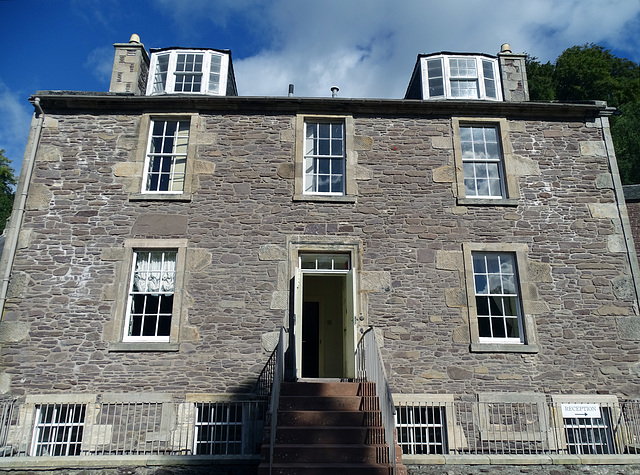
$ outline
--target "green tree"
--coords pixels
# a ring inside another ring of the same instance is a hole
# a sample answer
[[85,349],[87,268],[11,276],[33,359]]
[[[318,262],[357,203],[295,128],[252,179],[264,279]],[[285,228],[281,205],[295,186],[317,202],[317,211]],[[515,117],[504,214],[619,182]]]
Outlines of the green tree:
[[621,113],[613,122],[611,129],[619,170],[623,184],[635,184],[640,183],[640,99],[621,105],[619,109]]
[[527,73],[531,100],[553,100],[566,101],[603,100],[619,110],[610,118],[611,130],[623,184],[640,183],[640,65],[625,58],[619,58],[603,47],[595,44],[587,44],[580,46],[574,46],[563,51],[554,63],[541,64],[535,57],[527,57]]
[[530,96],[531,100],[536,101],[548,101],[556,99],[555,91],[554,74],[555,66],[549,62],[543,64],[538,61],[536,57],[527,56],[525,60]]
[[4,149],[0,149],[0,233],[4,230],[7,220],[11,213],[15,194],[14,187],[17,182],[13,169],[10,165],[9,159],[4,155],[5,151]]
[[630,60],[616,57],[608,50],[598,45],[592,44],[580,46],[574,46],[563,51],[556,61],[555,68],[555,84],[556,98],[562,101],[597,100],[604,100],[613,107],[617,107],[640,98],[640,66]]

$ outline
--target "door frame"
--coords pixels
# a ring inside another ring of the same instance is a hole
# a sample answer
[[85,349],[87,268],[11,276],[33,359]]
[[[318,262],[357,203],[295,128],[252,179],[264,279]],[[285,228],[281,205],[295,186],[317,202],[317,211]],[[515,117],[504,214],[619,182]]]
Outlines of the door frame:
[[[346,334],[343,339],[344,350],[343,359],[343,378],[355,378],[356,349],[358,336],[366,324],[366,310],[362,306],[360,300],[360,278],[362,242],[356,238],[343,238],[311,236],[295,236],[288,239],[289,273],[291,285],[291,291],[288,322],[290,338],[291,356],[289,360],[291,365],[291,375],[297,379],[301,378],[302,318],[302,306],[303,269],[299,269],[299,258],[301,254],[348,254],[351,262],[349,273],[343,273],[348,283],[343,290],[343,295],[346,305],[343,305],[343,313],[350,311],[349,321],[354,323],[343,328]],[[343,325],[347,318],[343,314]]]

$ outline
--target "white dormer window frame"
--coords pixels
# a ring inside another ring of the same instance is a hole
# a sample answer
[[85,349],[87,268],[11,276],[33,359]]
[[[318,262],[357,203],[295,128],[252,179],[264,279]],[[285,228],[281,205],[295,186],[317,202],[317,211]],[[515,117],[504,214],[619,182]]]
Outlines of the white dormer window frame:
[[441,54],[421,58],[421,63],[423,82],[423,99],[474,99],[498,101],[503,101],[499,72],[498,59],[485,56],[465,55],[453,55]]
[[222,96],[226,95],[227,83],[227,73],[229,65],[229,56],[221,52],[206,50],[175,49],[159,51],[151,54],[150,72],[147,87],[147,95],[170,94],[188,94],[217,95]]

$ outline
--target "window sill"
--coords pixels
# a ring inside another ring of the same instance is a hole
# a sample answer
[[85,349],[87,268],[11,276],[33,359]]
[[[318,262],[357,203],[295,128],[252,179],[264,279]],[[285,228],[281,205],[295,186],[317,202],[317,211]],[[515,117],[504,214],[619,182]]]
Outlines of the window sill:
[[110,352],[179,352],[179,344],[175,343],[167,343],[161,342],[157,343],[151,342],[120,342],[116,343],[110,343],[108,350]]
[[158,194],[134,193],[129,195],[129,201],[164,201],[187,202],[192,202],[192,194]]
[[537,344],[516,344],[494,343],[471,343],[470,347],[470,351],[476,353],[539,353],[539,348]]
[[300,201],[323,202],[351,203],[356,203],[356,195],[323,195],[305,194],[300,195],[293,195],[293,201]]
[[470,206],[511,206],[513,207],[518,206],[520,200],[507,198],[501,199],[485,199],[477,198],[479,199],[469,198],[457,198],[457,205]]

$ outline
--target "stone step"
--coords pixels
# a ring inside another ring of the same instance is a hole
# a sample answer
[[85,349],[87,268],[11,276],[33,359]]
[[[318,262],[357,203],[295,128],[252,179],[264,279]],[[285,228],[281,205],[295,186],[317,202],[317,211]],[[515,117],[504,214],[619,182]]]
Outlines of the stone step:
[[281,388],[280,396],[356,396],[361,395],[361,383],[343,382],[283,382]]
[[364,409],[363,400],[361,396],[280,396],[279,410],[283,411],[290,410],[327,411],[358,411]]
[[[329,463],[319,464],[306,464],[289,463],[285,464],[273,464],[271,475],[325,475],[329,474],[334,475],[392,475],[392,470],[388,465],[372,464],[333,464]],[[258,475],[269,475],[269,468],[268,464],[261,464],[259,468]]]
[[379,411],[320,411],[292,410],[284,411],[280,410],[278,413],[278,426],[350,426],[373,427],[381,427],[382,423]]
[[[327,463],[328,460],[334,463],[350,463],[355,464],[366,463],[370,464],[385,463],[388,459],[388,450],[386,445],[377,445],[355,444],[346,445],[326,444],[278,444],[274,445],[273,458],[274,463]],[[268,460],[269,456],[269,450],[268,446],[263,446],[261,453],[264,461]]]
[[384,444],[384,428],[350,427],[342,427],[338,426],[330,427],[295,427],[279,425],[276,432],[276,443],[299,444],[338,444],[342,445],[357,444]]

